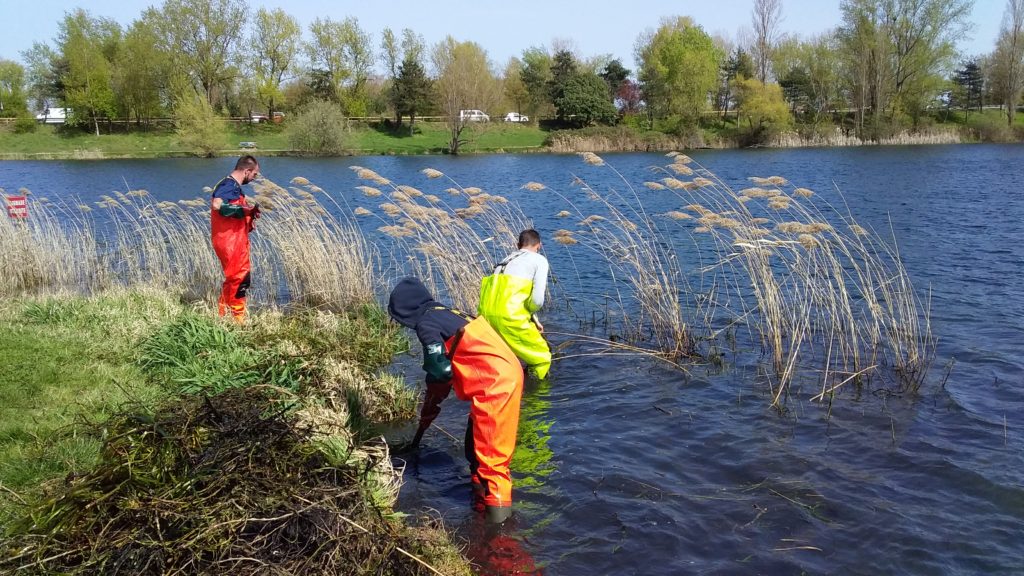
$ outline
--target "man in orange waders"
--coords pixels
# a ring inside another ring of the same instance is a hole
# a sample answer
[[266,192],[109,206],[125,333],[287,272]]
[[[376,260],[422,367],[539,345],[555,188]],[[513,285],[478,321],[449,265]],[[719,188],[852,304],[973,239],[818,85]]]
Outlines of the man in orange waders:
[[254,220],[260,217],[258,204],[249,205],[241,187],[260,177],[258,161],[252,155],[245,155],[238,160],[233,171],[216,185],[211,196],[211,221],[212,245],[223,269],[225,277],[218,303],[219,316],[225,316],[229,311],[236,322],[244,323],[246,311],[246,294],[250,284],[250,250],[249,233],[254,229]]
[[396,285],[390,296],[388,310],[391,317],[403,326],[413,329],[424,348],[424,369],[426,373],[426,392],[419,427],[412,446],[417,445],[423,433],[440,412],[440,405],[454,385],[456,396],[471,403],[466,438],[466,453],[475,495],[482,498],[487,521],[499,524],[511,516],[512,490],[510,463],[515,446],[524,376],[519,360],[508,346],[483,317],[473,318],[445,306],[434,300],[428,289],[417,278],[405,278]]

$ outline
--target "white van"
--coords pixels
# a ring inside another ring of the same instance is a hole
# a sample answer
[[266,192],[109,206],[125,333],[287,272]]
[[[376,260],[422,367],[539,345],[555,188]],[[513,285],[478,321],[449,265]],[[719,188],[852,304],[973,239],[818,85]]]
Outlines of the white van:
[[460,110],[460,121],[467,122],[489,122],[489,116],[482,111],[478,110]]
[[36,120],[41,123],[48,124],[64,124],[67,118],[71,113],[71,109],[67,108],[49,108],[44,110],[41,114],[36,115]]

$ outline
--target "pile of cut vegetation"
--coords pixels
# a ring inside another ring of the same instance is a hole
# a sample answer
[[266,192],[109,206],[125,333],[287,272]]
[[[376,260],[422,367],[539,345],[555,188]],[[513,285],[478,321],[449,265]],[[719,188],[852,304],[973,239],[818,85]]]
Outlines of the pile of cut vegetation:
[[392,468],[386,447],[353,447],[337,437],[316,436],[301,423],[289,394],[271,387],[259,386],[227,391],[212,397],[179,397],[154,411],[124,410],[103,424],[100,432],[105,439],[99,464],[89,473],[70,477],[50,490],[10,532],[0,548],[0,572],[21,568],[26,573],[150,574],[436,574],[429,564],[435,543],[429,533],[409,531],[390,510],[401,476]]

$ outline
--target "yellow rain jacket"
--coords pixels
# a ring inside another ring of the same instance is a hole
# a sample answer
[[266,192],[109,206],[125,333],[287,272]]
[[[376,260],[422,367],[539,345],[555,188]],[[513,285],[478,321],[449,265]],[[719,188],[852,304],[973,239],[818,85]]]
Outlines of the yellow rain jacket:
[[509,275],[497,272],[482,279],[478,310],[478,315],[483,316],[502,337],[518,358],[534,371],[539,379],[544,379],[550,369],[551,357],[550,348],[531,318],[533,311],[531,297],[533,280]]

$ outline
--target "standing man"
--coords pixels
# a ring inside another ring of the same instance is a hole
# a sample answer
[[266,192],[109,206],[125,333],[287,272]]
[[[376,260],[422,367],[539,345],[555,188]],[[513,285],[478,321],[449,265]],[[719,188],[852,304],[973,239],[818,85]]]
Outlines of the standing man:
[[549,371],[552,357],[549,346],[542,335],[543,327],[536,314],[544,304],[549,263],[539,252],[542,247],[539,233],[532,228],[519,233],[518,250],[509,255],[495,267],[493,274],[482,279],[479,301],[478,313],[486,319],[502,337],[515,353],[542,381]]
[[466,430],[465,453],[469,463],[474,494],[483,501],[487,522],[501,523],[511,516],[512,488],[510,465],[515,446],[524,378],[518,359],[487,321],[480,317],[476,319],[438,303],[419,279],[410,277],[400,281],[391,292],[388,307],[389,315],[400,324],[415,331],[423,347],[424,369],[426,373],[426,390],[418,431],[412,443],[416,447],[421,436],[440,412],[440,405],[454,387],[457,398],[470,402],[469,422]]
[[211,222],[212,244],[216,254],[221,263],[225,277],[218,303],[219,316],[225,316],[229,311],[236,322],[243,323],[246,315],[246,294],[250,284],[250,248],[249,233],[254,229],[254,220],[260,217],[259,205],[248,203],[242,187],[259,177],[259,164],[253,156],[247,154],[238,160],[233,171],[216,185],[211,196]]

